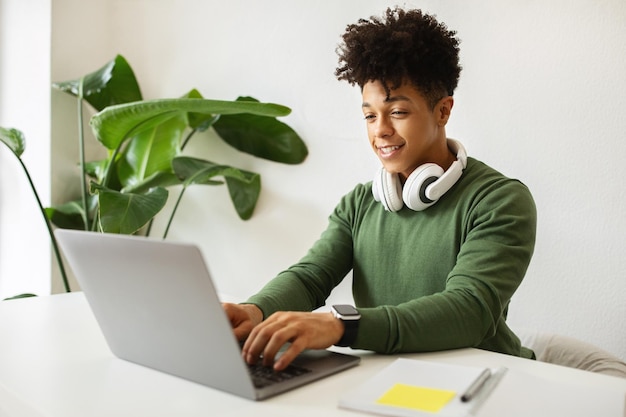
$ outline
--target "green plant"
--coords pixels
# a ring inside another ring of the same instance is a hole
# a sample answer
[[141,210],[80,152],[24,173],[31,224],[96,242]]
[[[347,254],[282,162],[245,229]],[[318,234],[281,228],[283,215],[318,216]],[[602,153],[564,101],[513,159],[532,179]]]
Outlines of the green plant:
[[[151,221],[166,203],[168,196],[167,188],[173,185],[182,185],[182,190],[171,214],[164,235],[166,236],[180,200],[188,186],[194,184],[219,185],[225,182],[238,215],[245,220],[252,216],[261,188],[259,174],[230,166],[187,156],[182,153],[189,140],[197,133],[212,128],[219,138],[240,151],[273,161],[291,164],[301,163],[309,153],[305,144],[292,128],[275,118],[290,114],[290,109],[281,105],[261,102],[249,97],[241,97],[234,101],[205,100],[194,88],[182,97],[173,99],[142,100],[140,90],[132,70],[124,58],[120,55],[98,70],[79,79],[55,84],[54,86],[77,97],[80,117],[84,100],[99,112],[91,118],[90,124],[97,139],[108,151],[108,158],[102,161],[86,163],[81,155],[81,169],[88,179],[83,188],[82,198],[47,210],[48,217],[58,226],[117,233],[135,233]],[[79,144],[82,156],[84,144],[83,128],[79,125]],[[150,234],[149,226],[145,233]]]
[[[263,159],[289,164],[298,164],[304,161],[308,153],[307,147],[295,131],[276,117],[287,116],[291,111],[288,107],[271,103],[262,103],[251,97],[239,97],[236,101],[205,100],[197,90],[193,89],[180,98],[148,100],[143,99],[132,68],[122,56],[118,55],[100,69],[76,80],[56,83],[52,86],[77,97],[79,162],[81,175],[81,198],[43,209],[52,241],[56,251],[56,244],[50,222],[59,227],[103,232],[131,234],[140,233],[148,235],[155,216],[161,212],[169,197],[168,187],[180,185],[181,189],[170,215],[162,238],[166,237],[181,199],[189,185],[226,185],[233,204],[240,218],[247,221],[252,215],[261,191],[260,174],[198,158],[182,153],[190,139],[200,132],[212,129],[217,137],[236,149]],[[106,149],[108,157],[99,161],[85,161],[85,139],[82,113],[85,101],[97,112],[90,120],[90,126],[96,138]],[[9,133],[2,139],[19,158],[24,149],[24,138],[19,131],[3,129]],[[60,259],[57,255],[66,290],[70,290]]]

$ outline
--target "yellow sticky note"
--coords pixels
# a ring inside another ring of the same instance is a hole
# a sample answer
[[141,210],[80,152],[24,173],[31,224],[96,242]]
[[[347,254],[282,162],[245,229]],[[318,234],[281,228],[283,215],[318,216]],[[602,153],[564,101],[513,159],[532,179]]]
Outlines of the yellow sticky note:
[[453,399],[456,393],[453,391],[429,388],[425,387],[415,386],[397,383],[386,392],[377,400],[377,404],[406,408],[435,413],[442,409],[449,401]]

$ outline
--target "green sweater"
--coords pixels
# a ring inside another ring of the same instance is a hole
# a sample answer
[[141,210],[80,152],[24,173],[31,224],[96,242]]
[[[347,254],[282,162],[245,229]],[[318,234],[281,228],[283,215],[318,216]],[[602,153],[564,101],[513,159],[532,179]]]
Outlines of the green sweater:
[[523,357],[533,357],[533,352],[521,346],[519,339],[505,323],[510,300],[524,277],[534,249],[536,229],[536,208],[529,190],[520,181],[509,179],[476,159],[468,158],[468,164],[460,180],[433,206],[418,212],[405,208],[395,213],[385,211],[382,205],[373,199],[370,184],[360,184],[343,198],[329,218],[329,226],[302,260],[281,273],[246,302],[258,305],[266,317],[277,311],[309,311],[322,306],[332,290],[352,269],[354,302],[362,316],[357,338],[352,347],[386,353],[431,351],[467,347],[475,347]]

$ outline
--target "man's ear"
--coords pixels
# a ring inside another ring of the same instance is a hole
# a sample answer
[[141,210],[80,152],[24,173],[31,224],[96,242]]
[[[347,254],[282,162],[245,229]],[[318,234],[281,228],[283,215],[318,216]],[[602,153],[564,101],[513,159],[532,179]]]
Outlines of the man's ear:
[[441,126],[445,126],[447,123],[450,117],[453,105],[454,105],[454,100],[452,96],[446,96],[440,100],[437,104],[435,108],[435,113],[438,118],[438,124]]

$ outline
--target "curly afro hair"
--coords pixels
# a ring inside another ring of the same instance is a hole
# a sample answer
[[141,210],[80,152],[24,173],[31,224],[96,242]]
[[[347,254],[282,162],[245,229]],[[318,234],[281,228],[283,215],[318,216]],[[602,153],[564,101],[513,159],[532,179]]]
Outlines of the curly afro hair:
[[387,9],[382,19],[372,16],[369,20],[361,19],[355,24],[348,25],[342,37],[344,43],[338,47],[339,65],[335,72],[338,79],[347,81],[352,85],[356,84],[362,88],[368,81],[380,81],[385,87],[387,95],[407,81],[412,83],[424,96],[432,109],[443,96],[452,95],[458,84],[461,68],[459,61],[459,41],[455,36],[457,32],[448,30],[445,24],[437,22],[435,17],[424,13],[420,10],[402,10],[397,7]]

